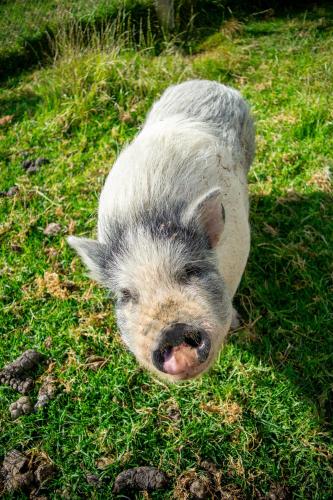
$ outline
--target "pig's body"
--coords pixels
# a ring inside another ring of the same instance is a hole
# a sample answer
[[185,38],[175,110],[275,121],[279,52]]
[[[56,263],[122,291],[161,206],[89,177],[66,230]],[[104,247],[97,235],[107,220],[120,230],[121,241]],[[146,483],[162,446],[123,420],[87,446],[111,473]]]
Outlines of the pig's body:
[[197,80],[170,87],[154,105],[141,131],[130,145],[120,154],[105,183],[100,199],[98,218],[98,240],[70,237],[69,242],[81,256],[94,278],[112,291],[116,298],[117,321],[123,340],[141,363],[150,370],[172,381],[192,378],[207,370],[215,360],[230,327],[233,314],[232,299],[238,286],[248,258],[250,239],[248,216],[247,172],[254,156],[254,129],[247,105],[238,92],[215,82]]
[[182,200],[188,205],[211,188],[217,186],[221,188],[223,203],[226,215],[225,227],[217,248],[219,267],[232,299],[238,286],[247,261],[250,245],[250,232],[248,218],[249,205],[248,201],[247,172],[254,157],[254,131],[247,105],[237,91],[215,82],[201,80],[197,80],[170,87],[154,105],[141,131],[136,138],[120,155],[109,174],[100,197],[98,235],[98,239],[103,242],[108,231],[106,220],[123,218],[128,220],[133,217],[136,211],[141,211],[143,207],[153,211],[162,204],[166,204],[172,211],[173,201]]

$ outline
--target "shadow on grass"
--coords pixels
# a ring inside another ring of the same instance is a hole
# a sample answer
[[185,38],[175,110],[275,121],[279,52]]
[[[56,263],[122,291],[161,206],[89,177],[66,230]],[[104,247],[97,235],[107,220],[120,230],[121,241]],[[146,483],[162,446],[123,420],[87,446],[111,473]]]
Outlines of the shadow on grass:
[[[34,109],[40,101],[40,97],[32,92],[19,90],[15,92],[15,96],[12,95],[0,94],[0,102],[1,116],[9,115],[13,115],[13,122],[20,120],[26,114],[30,115],[34,113]],[[14,87],[12,81],[12,85],[14,89]],[[7,88],[10,90],[10,87]]]
[[[74,19],[70,16],[67,21],[61,18],[61,28],[62,36],[67,36],[71,37],[77,34],[81,43],[88,46],[92,36],[103,35],[105,28],[113,23],[120,26],[119,36],[124,32],[130,30],[133,40],[133,44],[138,43],[142,34],[148,34],[150,30],[155,37],[157,45],[163,34],[160,28],[154,9],[148,8],[141,5],[134,5],[121,12],[117,9],[102,16],[98,15],[91,19]],[[48,64],[53,61],[57,47],[56,37],[59,26],[55,23],[55,26],[47,26],[44,31],[37,35],[33,33],[22,42],[21,46],[18,50],[5,54],[0,57],[0,82],[5,82],[8,78],[16,76],[26,70],[32,69],[37,66],[43,66]]]
[[52,53],[52,46],[51,41],[53,37],[51,29],[46,28],[45,32],[41,33],[37,36],[32,34],[31,38],[26,39],[19,50],[3,54],[0,58],[0,82],[4,81],[10,77],[16,76],[23,71],[37,66],[41,66],[48,63],[51,59]]
[[313,400],[326,424],[331,426],[333,413],[333,373],[332,296],[333,200],[332,194],[318,191],[303,197],[291,192],[288,197],[268,196],[254,196],[252,200],[252,249],[247,269],[236,302],[245,318],[249,318],[250,327],[231,337],[231,341],[275,368],[280,373],[288,377],[292,383],[296,384],[304,396]]

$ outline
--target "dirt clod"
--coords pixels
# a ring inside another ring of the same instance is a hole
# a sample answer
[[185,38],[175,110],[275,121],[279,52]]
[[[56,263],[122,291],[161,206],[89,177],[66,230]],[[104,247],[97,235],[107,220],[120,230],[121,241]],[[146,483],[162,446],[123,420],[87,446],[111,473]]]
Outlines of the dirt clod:
[[64,280],[63,283],[64,288],[69,292],[74,292],[78,290],[79,288],[79,286],[75,283],[72,281],[68,280]]
[[0,118],[0,126],[4,126],[10,123],[13,119],[14,115],[5,115]]
[[192,469],[182,473],[177,479],[174,490],[173,494],[173,498],[176,500],[180,499],[185,500],[197,500],[209,498],[213,498],[212,494],[215,489],[210,477],[203,473],[199,473]]
[[189,489],[194,498],[199,500],[200,499],[204,499],[208,497],[209,495],[209,490],[208,490],[206,482],[198,478],[191,484]]
[[20,253],[22,252],[22,247],[19,245],[15,243],[12,243],[11,245],[11,249],[13,252]]
[[46,158],[40,157],[35,160],[35,166],[40,167],[41,165],[50,163],[50,161]]
[[154,467],[146,466],[138,467],[124,471],[117,476],[115,482],[113,491],[116,494],[122,491],[124,492],[133,490],[142,491],[151,491],[164,488],[167,485],[168,479],[165,473]]
[[177,421],[181,420],[181,414],[179,408],[175,406],[170,406],[167,410],[167,415],[166,413],[167,418],[173,421]]
[[290,493],[286,487],[283,485],[276,484],[272,485],[270,490],[267,494],[267,495],[263,497],[266,500],[284,500],[290,497]]
[[83,366],[94,371],[97,371],[102,368],[108,363],[108,359],[104,357],[92,355],[87,358]]
[[48,224],[44,230],[43,233],[48,236],[52,236],[56,235],[61,232],[62,229],[60,224],[53,222],[49,224]]
[[15,185],[11,187],[6,191],[0,191],[0,197],[12,197],[16,194],[17,194],[19,190],[18,186],[15,186]]
[[203,460],[200,465],[201,465],[201,468],[205,470],[211,474],[214,475],[218,472],[218,470],[215,464],[212,462],[205,460]]
[[101,480],[97,475],[91,473],[87,473],[86,476],[87,483],[92,486],[96,486],[95,487],[100,485],[102,481]]
[[39,158],[35,159],[27,159],[23,161],[22,166],[26,171],[29,174],[37,172],[43,164],[45,164],[49,163],[49,160],[45,158]]
[[19,189],[18,186],[14,185],[15,186],[12,186],[8,189],[7,194],[8,197],[11,197],[18,193]]
[[45,339],[44,344],[44,345],[46,349],[50,349],[52,346],[53,340],[51,336],[49,336]]
[[32,491],[29,496],[29,500],[48,500],[48,497],[44,495],[39,495],[38,490],[38,488],[36,491]]
[[34,165],[30,166],[29,169],[28,167],[26,171],[29,175],[30,174],[36,173],[39,169],[40,168]]
[[11,415],[11,418],[14,420],[18,418],[22,415],[31,413],[33,409],[32,403],[30,398],[26,396],[23,396],[9,406],[9,410]]
[[33,161],[28,159],[25,159],[22,163],[22,167],[25,169],[27,169],[32,166]]

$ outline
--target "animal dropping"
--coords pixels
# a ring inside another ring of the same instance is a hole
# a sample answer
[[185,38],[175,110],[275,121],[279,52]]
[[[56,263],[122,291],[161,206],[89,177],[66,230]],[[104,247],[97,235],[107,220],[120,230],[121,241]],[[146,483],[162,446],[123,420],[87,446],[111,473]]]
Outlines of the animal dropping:
[[32,349],[26,351],[14,361],[3,368],[0,372],[0,383],[8,385],[15,390],[23,394],[27,394],[33,387],[33,380],[30,374],[36,370],[40,364],[44,362],[46,358],[44,355]]
[[0,373],[0,384],[7,385],[22,394],[26,394],[30,392],[34,386],[34,382],[32,378],[30,377],[24,378],[16,377],[6,373]]
[[168,481],[166,474],[155,467],[145,466],[138,467],[124,471],[117,476],[115,482],[113,492],[116,494],[123,492],[135,490],[140,491],[151,491],[163,488],[167,485]]
[[15,360],[11,363],[5,366],[1,373],[5,372],[12,375],[20,376],[36,369],[41,363],[45,361],[45,356],[42,354],[32,349],[26,351]]
[[[21,489],[32,494],[28,497],[32,499],[35,491],[40,491],[47,482],[54,477],[56,470],[54,465],[45,453],[22,452],[14,449],[10,451],[5,455],[2,466],[0,469],[0,478],[2,481],[2,491],[13,493]],[[0,496],[2,492],[0,488]]]
[[44,235],[51,236],[57,235],[62,229],[60,224],[53,222],[49,224],[48,224],[44,230],[44,232],[43,230]]
[[43,383],[39,390],[37,398],[37,401],[34,407],[36,411],[37,410],[46,406],[55,397],[57,390],[57,382],[54,376],[51,375],[47,377],[46,378]]
[[22,415],[32,413],[33,409],[32,403],[30,398],[26,396],[23,396],[10,405],[9,409],[11,416],[12,419],[14,420],[18,418]]
[[32,471],[29,469],[28,464],[29,461],[27,456],[23,453],[17,450],[12,450],[4,457],[3,466],[2,464],[1,474],[4,479],[4,489],[8,491],[15,491],[22,488],[25,488],[31,485],[34,479]]
[[193,378],[205,372],[214,362],[232,325],[237,325],[237,312],[233,309],[232,301],[244,271],[250,248],[249,208],[247,176],[255,152],[254,127],[248,106],[238,91],[213,81],[193,80],[169,87],[151,109],[142,128],[131,144],[122,151],[107,178],[99,199],[97,240],[68,236],[68,242],[78,253],[89,270],[91,276],[109,290],[115,299],[118,326],[124,342],[142,365],[152,372],[172,382]]

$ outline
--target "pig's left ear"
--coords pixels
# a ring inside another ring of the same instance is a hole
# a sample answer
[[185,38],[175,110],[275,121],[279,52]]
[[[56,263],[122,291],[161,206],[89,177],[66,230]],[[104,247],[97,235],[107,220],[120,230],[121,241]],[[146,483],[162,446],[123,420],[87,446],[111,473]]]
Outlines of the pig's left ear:
[[192,204],[188,208],[185,215],[185,221],[196,220],[207,235],[213,249],[218,243],[224,228],[225,220],[225,213],[222,201],[222,194],[220,188],[213,188],[198,199]]
[[88,269],[89,271],[89,275],[95,280],[101,283],[105,282],[106,246],[98,241],[92,239],[69,236],[67,239],[68,244],[77,252]]

